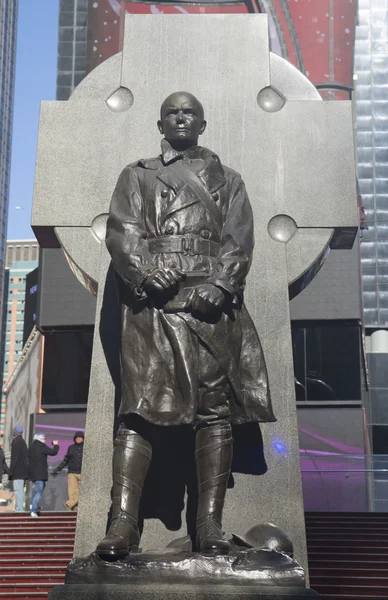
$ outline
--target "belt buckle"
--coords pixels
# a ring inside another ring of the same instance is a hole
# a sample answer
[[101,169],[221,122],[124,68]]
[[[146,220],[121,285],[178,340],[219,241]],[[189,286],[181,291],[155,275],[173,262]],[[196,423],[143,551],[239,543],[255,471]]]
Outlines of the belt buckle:
[[189,256],[195,256],[196,254],[194,249],[195,239],[192,235],[187,235],[182,238],[182,251],[184,255]]

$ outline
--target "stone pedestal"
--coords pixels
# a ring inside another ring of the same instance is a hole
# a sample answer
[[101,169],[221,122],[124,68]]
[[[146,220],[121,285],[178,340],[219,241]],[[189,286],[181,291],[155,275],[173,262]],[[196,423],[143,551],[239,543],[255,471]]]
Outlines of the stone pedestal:
[[55,587],[48,595],[48,600],[223,600],[227,598],[231,600],[304,600],[318,598],[318,594],[311,589],[295,588],[244,586],[238,587],[229,585],[199,586],[194,584],[190,585],[146,585],[140,584],[128,586],[109,584],[90,585],[86,584],[73,584]]
[[244,600],[292,600],[319,597],[312,589],[306,589],[305,573],[297,561],[283,552],[260,548],[246,548],[234,546],[230,554],[214,556],[203,555],[185,550],[177,551],[173,548],[148,552],[132,553],[125,559],[112,562],[103,560],[94,553],[86,558],[76,558],[69,564],[66,574],[65,585],[57,587],[49,593],[49,600],[90,600],[130,599],[135,600],[190,600],[222,600],[226,597],[235,597]]

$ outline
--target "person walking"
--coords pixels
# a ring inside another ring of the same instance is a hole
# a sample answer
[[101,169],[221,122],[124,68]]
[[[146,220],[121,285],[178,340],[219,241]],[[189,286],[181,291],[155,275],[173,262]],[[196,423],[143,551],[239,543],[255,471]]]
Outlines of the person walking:
[[30,517],[38,518],[39,503],[48,478],[48,464],[47,457],[57,455],[59,448],[58,441],[52,441],[53,449],[46,445],[46,436],[43,434],[35,434],[34,437],[33,442],[28,452],[28,478],[34,483]]
[[69,448],[63,460],[53,472],[54,476],[58,474],[63,468],[68,467],[68,499],[65,503],[66,508],[71,511],[77,510],[79,498],[81,475],[82,462],[84,442],[84,433],[81,431],[77,431],[74,436],[74,443]]
[[10,478],[13,482],[13,488],[15,495],[15,511],[20,512],[24,510],[25,498],[25,482],[28,478],[28,452],[27,445],[23,437],[23,427],[20,425],[16,425],[12,433],[11,452]]
[[6,463],[4,452],[2,447],[0,447],[0,489],[2,489],[2,478],[3,472],[8,475],[9,475],[10,472],[8,467]]

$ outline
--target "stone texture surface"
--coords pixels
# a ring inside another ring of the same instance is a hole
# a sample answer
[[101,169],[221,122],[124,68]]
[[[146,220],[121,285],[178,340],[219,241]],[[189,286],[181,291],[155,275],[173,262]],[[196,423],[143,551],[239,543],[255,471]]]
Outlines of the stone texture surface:
[[312,589],[285,588],[281,589],[272,588],[268,589],[253,587],[241,587],[237,589],[233,586],[185,586],[181,585],[167,586],[154,585],[156,586],[133,585],[129,587],[115,585],[76,585],[68,585],[58,586],[49,592],[47,600],[171,600],[222,600],[226,598],[237,598],[241,600],[302,600],[319,597]]
[[[96,323],[94,334],[88,405],[85,429],[86,433],[83,460],[81,485],[76,535],[76,554],[81,556],[89,554],[95,547],[100,538],[104,535],[110,503],[110,490],[112,483],[112,459],[115,406],[115,393],[114,378],[108,367],[104,350],[104,344],[109,345],[109,336],[114,334],[114,328],[109,332],[109,324],[102,330],[103,315],[106,310],[106,301],[108,293],[112,314],[115,310],[114,303],[117,299],[112,295],[112,282],[107,276],[110,263],[110,257],[104,244],[99,246],[100,254],[99,281],[101,282],[96,305]],[[120,313],[120,309],[117,303],[116,308]]]
[[[288,295],[288,282],[301,276],[324,251],[336,227],[358,225],[356,200],[350,103],[321,103],[312,85],[287,62],[269,55],[266,17],[262,15],[168,16],[140,16],[127,18],[123,56],[110,59],[86,78],[68,103],[44,103],[42,107],[32,225],[40,232],[57,227],[58,235],[77,267],[95,280],[100,251],[104,257],[100,268],[97,316],[101,313],[109,260],[102,244],[90,231],[94,218],[107,212],[112,191],[120,170],[130,161],[159,153],[159,138],[155,125],[161,100],[171,92],[182,88],[198,95],[204,105],[209,126],[200,143],[218,152],[223,163],[239,171],[245,180],[255,218],[256,247],[246,295],[247,304],[260,335],[266,357],[277,422],[262,426],[268,471],[264,476],[235,475],[235,487],[228,492],[224,522],[227,533],[243,534],[255,523],[273,522],[282,528],[294,543],[296,559],[307,569],[307,563],[294,390]],[[114,387],[102,347],[100,327],[96,327],[87,423],[84,464],[75,552],[77,556],[89,554],[103,535],[110,501],[112,436],[114,417]],[[300,228],[286,245],[269,238],[266,225],[276,214],[289,214]],[[142,547],[164,547],[173,538],[186,532],[166,532],[157,521],[146,522]],[[287,99],[283,108],[273,113],[262,110],[256,101],[259,91],[270,84]],[[105,101],[120,85],[130,89],[135,101],[128,111],[114,113]],[[73,228],[84,230],[78,235],[69,231]],[[89,244],[90,255],[83,260]]]

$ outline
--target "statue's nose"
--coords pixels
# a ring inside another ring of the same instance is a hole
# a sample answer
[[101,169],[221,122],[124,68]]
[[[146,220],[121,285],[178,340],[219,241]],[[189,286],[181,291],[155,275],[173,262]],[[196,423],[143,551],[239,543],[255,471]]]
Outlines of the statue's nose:
[[184,115],[182,111],[180,111],[177,116],[177,122],[179,123],[183,123],[185,120]]

